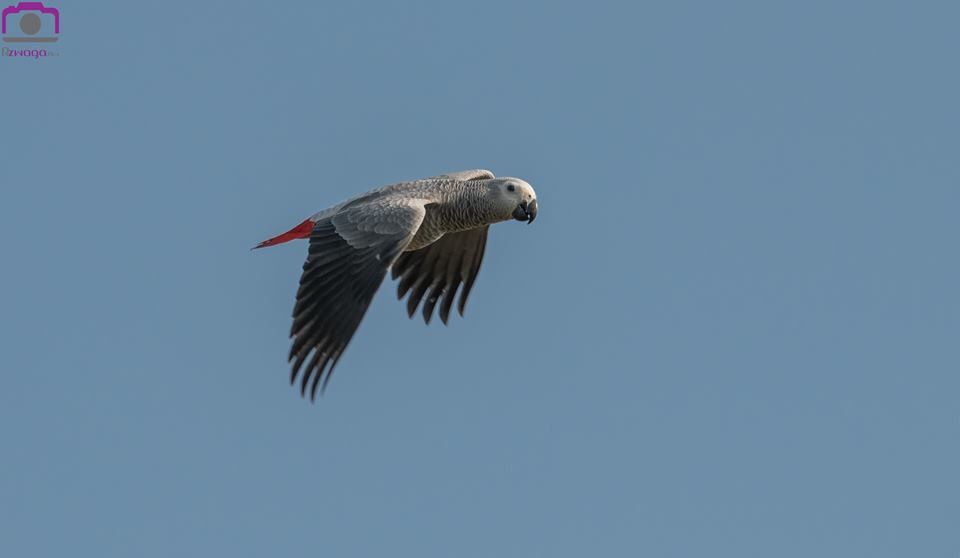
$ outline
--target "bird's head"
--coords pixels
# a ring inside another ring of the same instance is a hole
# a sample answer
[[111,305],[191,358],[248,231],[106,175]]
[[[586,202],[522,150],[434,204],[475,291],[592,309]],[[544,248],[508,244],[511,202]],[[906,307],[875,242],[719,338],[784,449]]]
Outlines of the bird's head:
[[490,179],[488,195],[493,203],[497,216],[502,220],[514,219],[527,222],[528,224],[533,222],[537,215],[537,196],[532,186],[522,179],[509,178]]

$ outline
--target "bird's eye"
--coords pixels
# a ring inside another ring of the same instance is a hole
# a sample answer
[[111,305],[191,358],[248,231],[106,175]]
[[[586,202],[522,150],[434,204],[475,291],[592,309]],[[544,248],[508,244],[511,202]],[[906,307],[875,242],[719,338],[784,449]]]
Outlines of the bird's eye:
[[515,191],[515,186],[512,184],[511,184],[507,186],[508,191],[512,192]]

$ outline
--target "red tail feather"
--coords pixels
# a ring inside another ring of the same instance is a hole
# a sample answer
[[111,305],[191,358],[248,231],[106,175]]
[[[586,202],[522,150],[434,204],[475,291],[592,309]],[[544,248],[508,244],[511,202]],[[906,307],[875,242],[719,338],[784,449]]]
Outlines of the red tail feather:
[[251,249],[255,249],[272,246],[290,241],[296,239],[307,238],[310,236],[314,226],[314,222],[309,219],[304,221],[292,229],[282,234],[261,242]]

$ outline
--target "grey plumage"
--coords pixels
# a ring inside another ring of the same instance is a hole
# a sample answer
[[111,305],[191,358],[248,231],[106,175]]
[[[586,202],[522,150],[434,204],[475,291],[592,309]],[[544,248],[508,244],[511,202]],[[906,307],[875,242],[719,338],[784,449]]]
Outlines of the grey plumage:
[[429,324],[436,302],[443,297],[439,315],[444,324],[448,322],[449,313],[458,289],[463,285],[458,306],[459,313],[463,315],[466,302],[482,262],[486,243],[488,225],[474,229],[447,234],[427,247],[402,253],[392,266],[393,279],[401,278],[398,288],[398,299],[402,299],[409,292],[407,307],[408,315],[412,318],[424,295],[430,291],[423,308],[423,319]]
[[[482,262],[489,224],[512,219],[532,222],[537,212],[536,194],[527,182],[513,178],[496,179],[490,171],[471,170],[386,186],[368,192],[316,214],[300,226],[309,233],[309,249],[296,298],[291,331],[291,384],[299,377],[302,395],[309,389],[311,398],[326,386],[337,363],[352,338],[376,292],[392,265],[392,278],[399,279],[398,298],[407,297],[407,312],[411,318],[422,303],[422,318],[428,324],[436,310],[445,325],[459,291],[458,311],[462,315]],[[307,233],[264,241],[259,247],[289,240]]]

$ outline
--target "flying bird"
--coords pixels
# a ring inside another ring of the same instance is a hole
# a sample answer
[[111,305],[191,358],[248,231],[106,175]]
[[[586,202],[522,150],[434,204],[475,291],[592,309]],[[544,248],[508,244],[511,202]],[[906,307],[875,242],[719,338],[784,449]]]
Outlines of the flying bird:
[[294,385],[299,375],[301,394],[305,396],[309,387],[311,400],[326,388],[333,370],[353,336],[389,268],[398,282],[398,299],[407,296],[407,312],[411,319],[422,302],[422,317],[428,325],[437,306],[440,319],[446,324],[458,290],[457,309],[461,315],[480,269],[490,224],[512,219],[532,223],[538,214],[536,191],[525,181],[517,178],[496,178],[491,171],[476,169],[383,186],[316,213],[287,232],[259,243],[254,249],[277,245],[294,239],[309,238],[309,253],[303,268],[293,312],[292,345],[288,359],[292,364],[290,380]]

